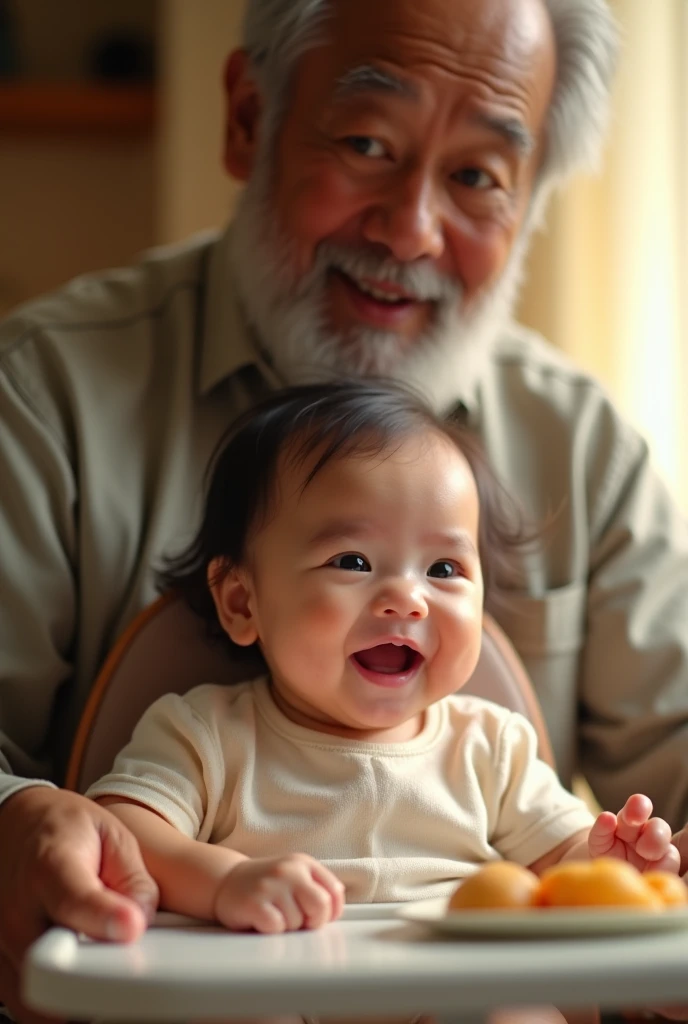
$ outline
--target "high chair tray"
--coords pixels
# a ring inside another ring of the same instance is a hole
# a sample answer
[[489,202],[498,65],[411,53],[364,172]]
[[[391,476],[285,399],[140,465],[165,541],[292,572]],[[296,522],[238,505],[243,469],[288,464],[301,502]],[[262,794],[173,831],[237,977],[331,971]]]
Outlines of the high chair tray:
[[29,949],[23,978],[25,1000],[37,1010],[66,1019],[175,1022],[275,1015],[370,1016],[432,1014],[473,1023],[497,1006],[553,1003],[561,1007],[597,1004],[608,1008],[688,1003],[688,935],[684,930],[608,937],[513,941],[446,938],[423,926],[391,916],[397,908],[388,907],[389,916],[361,918],[359,908],[324,929],[267,936],[250,933],[230,933],[209,924],[167,921],[167,927],[151,928],[138,942],[128,945],[91,942],[64,928],[52,928]]

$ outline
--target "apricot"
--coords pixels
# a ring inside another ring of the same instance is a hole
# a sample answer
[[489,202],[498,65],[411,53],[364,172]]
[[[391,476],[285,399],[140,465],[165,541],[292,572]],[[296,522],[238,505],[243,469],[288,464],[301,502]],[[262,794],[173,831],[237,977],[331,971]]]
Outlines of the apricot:
[[642,874],[629,863],[612,858],[598,858],[591,861],[567,862],[553,866],[544,872],[540,880],[539,903],[544,906],[571,907],[577,906],[598,907],[606,906],[629,907],[651,911],[664,909],[664,901],[657,889],[647,883]]
[[531,906],[539,888],[539,880],[533,872],[517,864],[504,861],[487,863],[475,873],[464,880],[454,892],[448,904],[448,910],[491,909],[521,909]]
[[683,880],[676,875],[665,871],[650,871],[643,874],[643,879],[661,898],[665,906],[682,906],[688,904],[688,889]]

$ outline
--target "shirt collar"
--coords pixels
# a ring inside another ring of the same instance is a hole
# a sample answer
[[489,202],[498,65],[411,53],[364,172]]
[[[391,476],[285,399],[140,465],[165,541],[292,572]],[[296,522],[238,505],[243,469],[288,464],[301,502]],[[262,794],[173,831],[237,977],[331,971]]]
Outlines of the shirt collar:
[[198,384],[200,393],[205,394],[222,381],[245,366],[260,363],[238,296],[230,256],[231,224],[209,248],[202,330],[202,350]]

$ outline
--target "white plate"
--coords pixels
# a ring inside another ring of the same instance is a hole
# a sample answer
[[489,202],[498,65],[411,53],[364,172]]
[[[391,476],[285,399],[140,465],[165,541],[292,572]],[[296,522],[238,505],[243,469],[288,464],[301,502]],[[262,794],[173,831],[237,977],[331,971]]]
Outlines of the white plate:
[[446,912],[448,898],[435,898],[403,905],[397,913],[404,919],[428,925],[435,930],[446,934],[503,938],[607,935],[651,932],[676,929],[688,929],[688,907],[673,908],[662,912],[640,911],[633,908],[544,908],[528,910],[494,910]]

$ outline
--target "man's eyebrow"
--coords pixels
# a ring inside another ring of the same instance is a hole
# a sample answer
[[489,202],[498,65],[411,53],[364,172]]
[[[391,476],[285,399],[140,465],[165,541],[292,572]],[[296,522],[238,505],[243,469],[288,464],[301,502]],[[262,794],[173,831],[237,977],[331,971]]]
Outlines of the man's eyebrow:
[[524,156],[530,155],[535,147],[535,141],[531,133],[518,118],[504,117],[482,113],[477,113],[471,118],[475,123],[501,136],[510,146]]
[[336,81],[335,94],[335,100],[343,100],[367,92],[374,92],[391,94],[418,101],[419,93],[416,87],[407,81],[373,65],[361,65],[348,70]]

